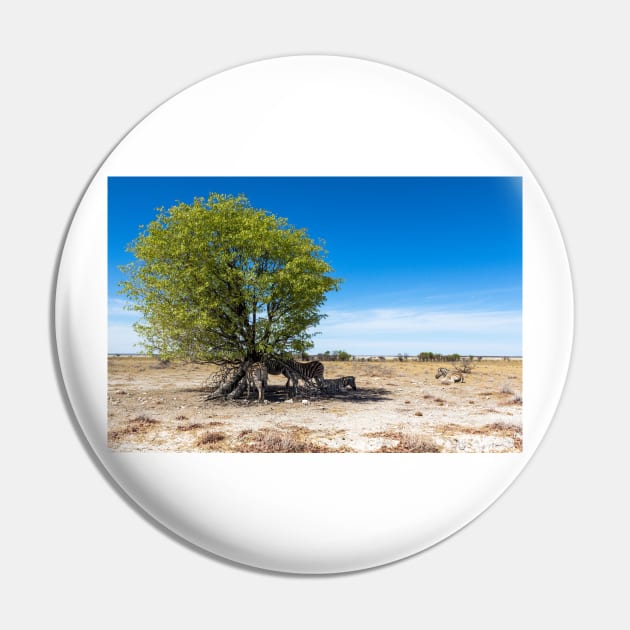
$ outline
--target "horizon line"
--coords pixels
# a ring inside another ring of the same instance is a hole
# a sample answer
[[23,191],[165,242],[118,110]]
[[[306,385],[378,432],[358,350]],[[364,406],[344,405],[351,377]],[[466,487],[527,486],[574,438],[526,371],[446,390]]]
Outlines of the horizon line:
[[[480,357],[485,358],[507,358],[522,359],[524,355],[498,354],[483,354],[475,353],[471,354],[451,353],[432,353],[435,355],[440,355],[444,357],[450,356],[456,354],[462,358]],[[398,358],[401,356],[408,358],[416,359],[420,353],[412,354],[407,353],[387,354],[356,354],[348,353],[352,357],[369,358],[373,357]],[[118,356],[132,356],[155,357],[159,357],[159,354],[154,354],[127,352],[108,352],[107,357]],[[311,356],[324,355],[326,352],[317,352],[313,353],[305,353],[306,355]],[[293,354],[300,354],[298,353],[290,353]]]

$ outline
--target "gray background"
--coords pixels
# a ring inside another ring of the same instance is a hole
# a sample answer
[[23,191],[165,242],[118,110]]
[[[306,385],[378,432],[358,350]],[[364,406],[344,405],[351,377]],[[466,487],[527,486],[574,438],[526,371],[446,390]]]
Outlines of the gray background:
[[[0,146],[3,225],[0,229],[3,353],[2,366],[2,600],[0,621],[4,627],[215,627],[222,628],[419,627],[443,628],[622,627],[628,616],[621,598],[627,595],[627,537],[628,354],[627,279],[629,97],[627,17],[621,3],[507,2],[327,2],[131,3],[30,2],[5,4],[0,17],[0,46],[3,87]],[[575,281],[576,331],[573,362],[562,402],[544,442],[520,478],[492,508],[449,540],[408,560],[366,572],[334,577],[290,577],[245,569],[198,553],[151,525],[122,499],[94,464],[74,426],[60,388],[50,333],[55,266],[72,212],[96,168],[125,132],[164,100],[198,80],[238,64],[267,57],[298,53],[344,54],[384,62],[423,76],[457,95],[482,113],[510,140],[532,168],[556,212],[568,249]]]

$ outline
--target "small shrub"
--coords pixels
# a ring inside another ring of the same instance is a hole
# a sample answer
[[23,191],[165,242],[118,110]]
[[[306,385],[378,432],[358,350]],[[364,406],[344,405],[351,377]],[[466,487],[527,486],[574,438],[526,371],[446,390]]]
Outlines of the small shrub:
[[200,447],[207,447],[222,442],[226,439],[226,435],[224,433],[213,431],[206,431],[196,440],[196,445]]
[[396,440],[398,444],[392,445],[383,445],[378,452],[385,453],[437,453],[441,452],[441,448],[432,440],[417,434],[409,433],[405,431],[391,431],[391,430],[368,435],[374,437],[382,437],[389,440]]
[[439,453],[441,449],[438,446],[433,440],[429,440],[417,435],[407,433],[403,433],[399,442],[398,448],[403,450],[403,452],[416,453]]
[[310,430],[297,427],[285,430],[273,429],[264,429],[257,431],[251,431],[241,432],[241,436],[246,438],[239,446],[239,452],[278,453],[306,453],[333,452],[328,447],[316,443],[311,439]]
[[160,423],[159,421],[144,415],[141,415],[126,422],[122,427],[108,431],[108,443],[110,447],[118,445],[124,438],[131,436],[140,436],[149,432],[151,428]]

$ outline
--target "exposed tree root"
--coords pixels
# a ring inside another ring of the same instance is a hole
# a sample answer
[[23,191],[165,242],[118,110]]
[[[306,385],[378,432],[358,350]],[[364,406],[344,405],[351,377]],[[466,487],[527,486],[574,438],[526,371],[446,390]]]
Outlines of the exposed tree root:
[[246,380],[245,376],[252,361],[247,360],[242,363],[234,365],[225,365],[218,371],[213,379],[214,390],[209,393],[205,400],[212,400],[220,398],[234,399],[240,395],[246,387]]

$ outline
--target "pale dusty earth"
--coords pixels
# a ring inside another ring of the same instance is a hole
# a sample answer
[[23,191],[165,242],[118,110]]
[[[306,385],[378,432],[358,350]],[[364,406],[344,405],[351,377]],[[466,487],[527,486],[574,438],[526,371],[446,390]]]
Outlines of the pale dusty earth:
[[288,398],[284,376],[271,376],[263,405],[252,400],[206,401],[208,382],[214,368],[208,365],[181,363],[163,365],[156,358],[119,356],[108,358],[108,440],[110,448],[119,451],[326,452],[518,452],[522,449],[522,360],[474,360],[463,384],[446,382],[434,378],[438,367],[454,367],[445,363],[423,363],[413,360],[328,362],[324,363],[326,378],[355,375],[357,388],[329,396],[302,388],[294,400]]

